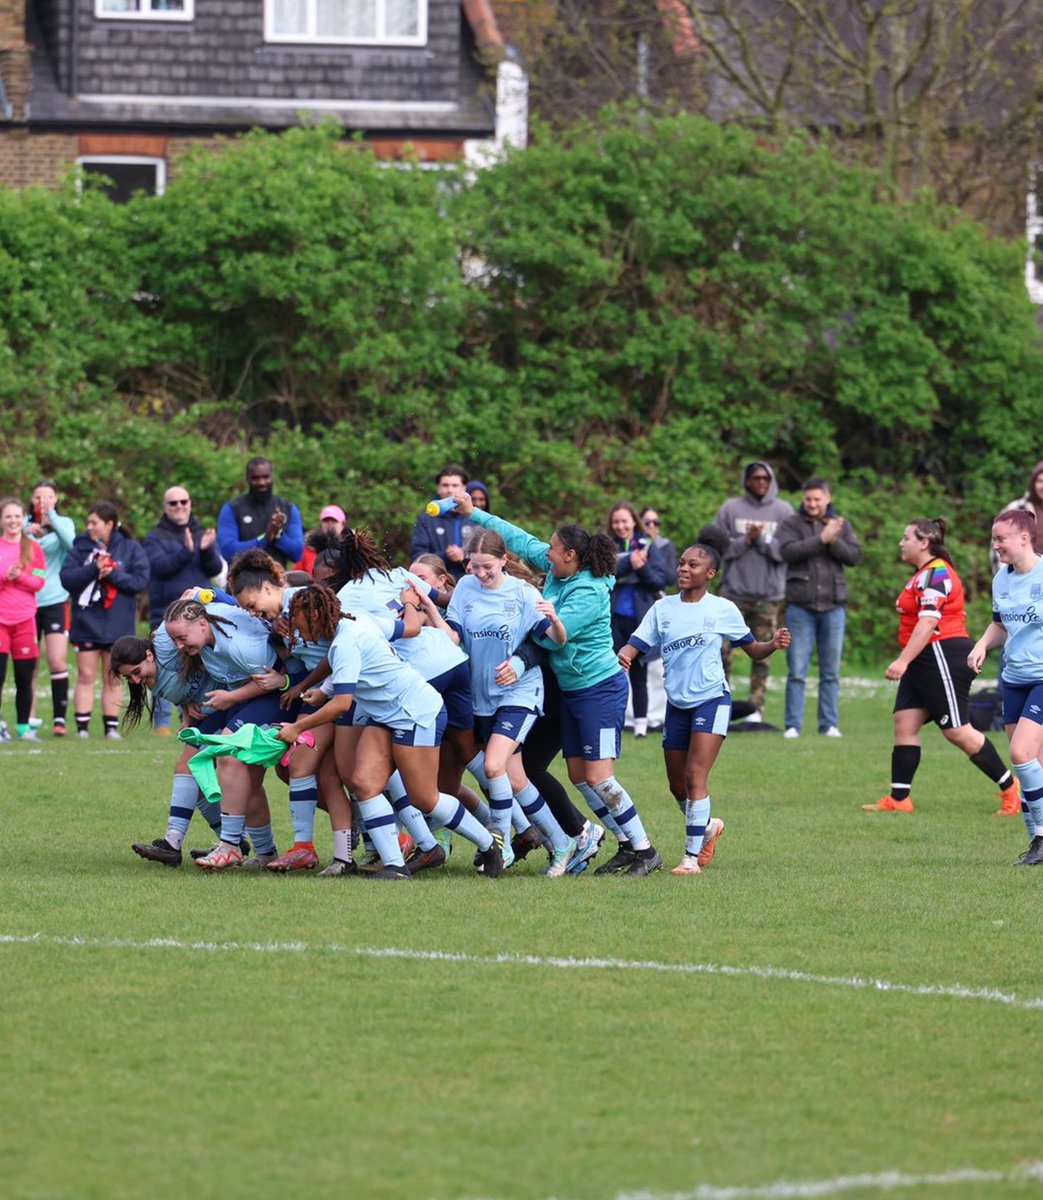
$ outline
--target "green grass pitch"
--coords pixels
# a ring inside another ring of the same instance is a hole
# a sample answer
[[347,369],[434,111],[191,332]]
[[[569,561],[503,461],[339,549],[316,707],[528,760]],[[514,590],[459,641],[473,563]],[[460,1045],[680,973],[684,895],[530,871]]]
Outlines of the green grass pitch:
[[[653,1200],[798,1195],[880,1196],[888,1171],[910,1177],[895,1194],[923,1199],[1040,1195],[1039,1091],[1035,1068],[1043,1019],[1040,949],[1043,873],[1009,866],[1027,841],[1021,820],[994,817],[994,788],[934,730],[927,730],[913,816],[862,814],[889,785],[890,688],[842,692],[843,740],[736,734],[727,741],[713,777],[714,812],[727,822],[715,863],[698,879],[541,878],[535,857],[495,882],[473,876],[468,843],[459,842],[446,870],[404,885],[173,870],[136,859],[129,844],[163,834],[175,744],[141,732],[119,744],[90,740],[0,746],[0,1194],[7,1198],[346,1196],[432,1200]],[[670,867],[682,853],[682,822],[666,790],[658,740],[627,737],[620,769]],[[285,787],[269,787],[280,846],[290,843]],[[186,846],[208,845],[209,832],[196,818]],[[772,691],[767,719],[781,721],[781,695]],[[328,859],[330,840],[320,812],[319,852]],[[785,1191],[785,1186],[830,1182],[825,1191]]]

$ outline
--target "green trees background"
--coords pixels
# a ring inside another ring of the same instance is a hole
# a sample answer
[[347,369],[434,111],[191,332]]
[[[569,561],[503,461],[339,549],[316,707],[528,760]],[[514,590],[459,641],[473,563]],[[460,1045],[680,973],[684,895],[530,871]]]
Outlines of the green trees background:
[[39,476],[54,476],[77,521],[97,495],[114,499],[140,534],[156,520],[161,489],[175,480],[188,486],[203,517],[240,489],[247,454],[267,452],[276,464],[278,489],[299,502],[307,525],[330,500],[381,532],[399,554],[441,462],[458,458],[491,484],[497,512],[545,532],[561,517],[599,524],[617,497],[659,506],[667,533],[682,546],[737,487],[742,463],[766,455],[791,496],[808,473],[825,473],[867,546],[852,612],[852,650],[877,657],[894,636],[893,598],[904,575],[894,549],[906,520],[943,511],[953,522],[958,565],[972,589],[986,587],[989,517],[1022,490],[1040,451],[1043,345],[1022,282],[1023,253],[925,196],[911,203],[892,199],[881,176],[839,165],[827,148],[796,140],[764,147],[749,133],[682,116],[658,120],[618,112],[538,142],[481,173],[382,166],[333,126],[251,136],[182,161],[165,195],[114,207],[98,192],[0,192],[0,473],[2,490],[25,494]]

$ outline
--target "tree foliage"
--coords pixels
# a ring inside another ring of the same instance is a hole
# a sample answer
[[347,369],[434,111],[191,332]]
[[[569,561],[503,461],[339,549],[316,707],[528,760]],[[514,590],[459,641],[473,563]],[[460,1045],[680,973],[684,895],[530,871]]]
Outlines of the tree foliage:
[[492,486],[495,510],[547,534],[562,517],[600,523],[619,496],[661,507],[669,535],[683,544],[737,488],[742,462],[767,455],[791,496],[808,473],[826,473],[868,547],[851,628],[856,648],[891,636],[895,540],[907,519],[943,510],[954,519],[968,583],[983,585],[988,518],[1022,488],[1034,445],[1043,356],[1032,309],[1022,291],[1019,252],[931,200],[884,201],[878,174],[840,165],[827,147],[796,139],[770,149],[745,132],[692,118],[617,114],[537,143],[478,175],[383,166],[332,128],[303,129],[278,137],[258,133],[185,163],[164,195],[117,208],[98,195],[0,194],[0,342],[4,440],[0,452],[7,489],[27,490],[40,475],[55,475],[77,517],[97,494],[114,498],[141,532],[155,521],[161,489],[176,480],[190,487],[203,517],[240,489],[246,454],[267,451],[276,463],[278,488],[299,502],[308,522],[330,500],[381,531],[398,554],[442,461],[459,458]]

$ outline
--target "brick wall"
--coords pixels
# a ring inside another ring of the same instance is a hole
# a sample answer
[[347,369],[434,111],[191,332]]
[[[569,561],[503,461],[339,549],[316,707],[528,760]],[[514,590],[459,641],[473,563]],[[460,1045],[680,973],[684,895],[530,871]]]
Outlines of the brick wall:
[[40,185],[53,188],[58,185],[74,164],[77,154],[77,140],[74,135],[60,134],[47,134],[29,135],[23,130],[0,130],[0,184],[18,188]]

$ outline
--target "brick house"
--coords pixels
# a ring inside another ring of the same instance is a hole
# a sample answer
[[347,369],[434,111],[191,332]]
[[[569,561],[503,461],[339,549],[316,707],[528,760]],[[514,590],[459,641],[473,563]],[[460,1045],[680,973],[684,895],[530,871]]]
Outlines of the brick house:
[[277,131],[309,118],[335,116],[349,135],[361,132],[382,157],[396,158],[409,143],[423,161],[458,159],[506,136],[524,138],[524,112],[510,117],[504,97],[509,91],[518,110],[518,88],[510,89],[511,69],[490,0],[173,0],[0,0],[0,185],[54,184],[75,163],[114,179],[118,195],[139,188],[160,192],[180,153],[190,144],[259,127]]

